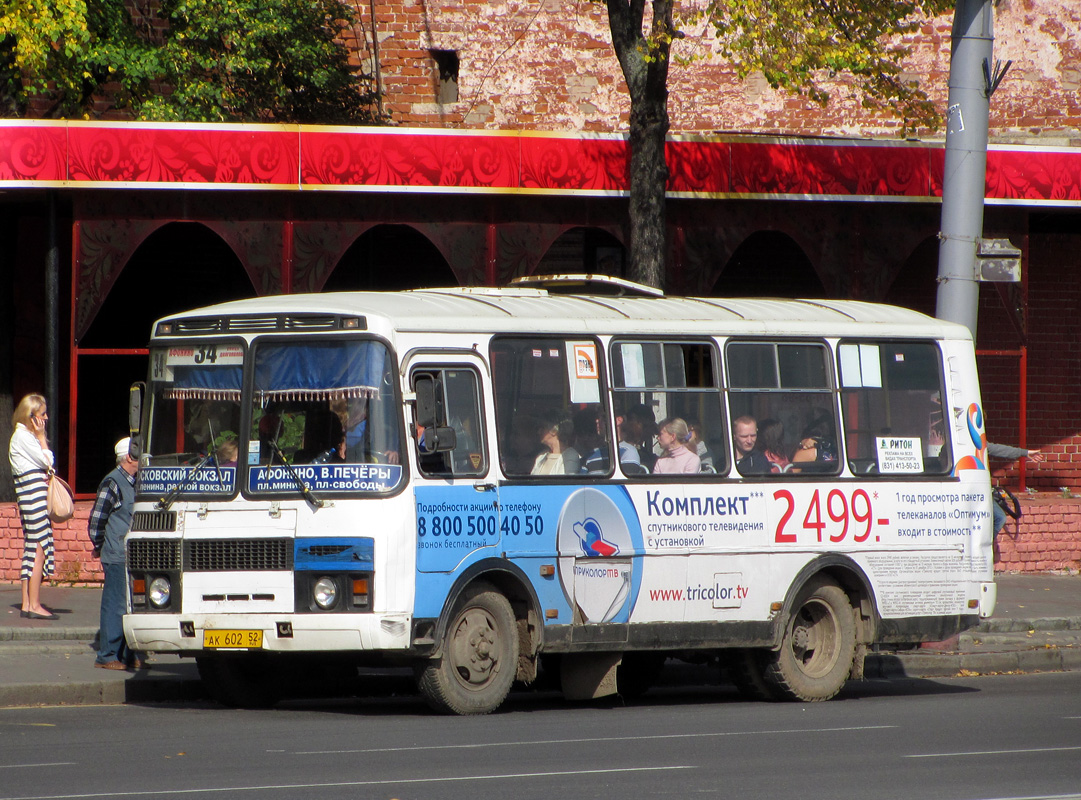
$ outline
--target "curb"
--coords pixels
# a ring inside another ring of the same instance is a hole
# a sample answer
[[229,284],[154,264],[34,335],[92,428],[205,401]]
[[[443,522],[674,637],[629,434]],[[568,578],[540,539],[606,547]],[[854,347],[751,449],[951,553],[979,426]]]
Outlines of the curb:
[[194,702],[208,700],[200,679],[143,679],[133,676],[125,679],[58,683],[0,685],[0,708],[36,707],[43,706],[74,706],[119,705],[127,703],[164,703]]

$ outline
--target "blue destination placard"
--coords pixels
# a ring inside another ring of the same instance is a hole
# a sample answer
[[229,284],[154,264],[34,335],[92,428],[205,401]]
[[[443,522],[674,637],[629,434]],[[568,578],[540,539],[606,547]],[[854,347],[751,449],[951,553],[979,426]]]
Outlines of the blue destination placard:
[[253,493],[296,493],[298,489],[294,474],[314,492],[386,492],[395,489],[402,479],[402,465],[380,464],[308,464],[294,467],[292,471],[282,466],[257,466],[249,468],[248,479],[248,492]]
[[184,485],[183,492],[203,494],[211,493],[230,494],[234,490],[236,478],[236,467],[217,468],[209,465],[199,470],[198,474],[192,477],[194,466],[142,467],[138,474],[138,489],[139,493],[164,494]]

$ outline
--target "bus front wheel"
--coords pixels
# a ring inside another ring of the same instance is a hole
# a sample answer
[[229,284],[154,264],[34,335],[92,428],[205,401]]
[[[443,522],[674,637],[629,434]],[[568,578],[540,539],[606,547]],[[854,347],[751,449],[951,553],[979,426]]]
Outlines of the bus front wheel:
[[487,714],[498,708],[508,694],[516,674],[518,655],[518,633],[514,615],[508,600],[488,584],[475,584],[466,589],[457,604],[443,637],[441,657],[428,662],[420,671],[417,687],[434,710],[462,715]]
[[781,698],[803,701],[820,701],[830,699],[841,690],[850,672],[855,650],[855,625],[853,609],[845,592],[834,582],[826,578],[817,578],[805,587],[786,626],[780,650],[772,654],[765,670],[765,678]]

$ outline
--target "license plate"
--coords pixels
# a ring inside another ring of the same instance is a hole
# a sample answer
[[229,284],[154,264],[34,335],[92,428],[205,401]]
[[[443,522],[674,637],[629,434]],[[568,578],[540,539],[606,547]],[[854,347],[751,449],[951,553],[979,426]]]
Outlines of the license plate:
[[263,630],[236,630],[216,629],[214,630],[204,630],[203,639],[203,647],[209,649],[261,649],[263,642]]

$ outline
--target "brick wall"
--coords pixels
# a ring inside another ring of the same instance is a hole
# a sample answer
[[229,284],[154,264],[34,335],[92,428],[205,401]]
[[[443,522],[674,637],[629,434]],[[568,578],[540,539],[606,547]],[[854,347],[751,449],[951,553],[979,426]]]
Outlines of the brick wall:
[[[371,66],[373,37],[378,43],[378,62],[387,112],[395,124],[465,128],[625,131],[629,105],[622,74],[612,51],[606,12],[602,3],[524,2],[520,0],[468,0],[458,3],[426,3],[419,0],[394,0],[374,6],[358,6],[357,38],[350,42],[359,61]],[[686,38],[673,45],[669,103],[673,132],[746,131],[765,133],[893,136],[899,132],[899,121],[867,112],[844,80],[832,84],[832,103],[825,110],[803,99],[770,89],[759,74],[741,80],[729,64],[715,55],[710,31],[683,23]],[[1081,37],[1081,5],[1074,0],[1001,0],[995,4],[995,58],[1014,63],[992,101],[992,137],[996,142],[1040,138],[1064,143],[1081,141]],[[906,43],[915,50],[905,67],[908,74],[919,77],[941,110],[946,106],[952,13],[927,22]],[[430,50],[454,51],[459,59],[458,101],[437,103],[438,71]],[[685,0],[679,5],[686,14],[701,0]]]
[[[1081,229],[1074,233],[1045,230],[1032,233],[1028,262],[1028,334],[1027,447],[1040,449],[1047,455],[1044,464],[1026,464],[1026,486],[1042,492],[1059,492],[1062,487],[1081,494],[1081,434],[1078,429],[1078,410],[1081,406],[1081,285],[1076,278],[1081,272]],[[979,356],[978,363],[990,442],[1019,446],[1020,385],[1019,363],[1015,356]],[[1022,341],[1005,308],[1007,304],[1019,304],[1023,298],[1014,286],[1005,290],[1005,304],[993,285],[982,286],[978,331],[978,348],[990,350],[1016,350]],[[992,463],[994,474],[1002,485],[1017,487],[1019,464]],[[1021,243],[1022,237],[1011,234],[1012,241]],[[991,236],[994,224],[986,226]]]
[[1022,498],[1023,517],[1016,521],[1009,520],[996,539],[995,565],[996,571],[1022,572],[1041,572],[1059,570],[1078,571],[1081,567],[1081,498],[1046,497]]
[[[92,557],[90,544],[87,535],[87,522],[92,505],[90,501],[76,502],[76,516],[68,522],[54,526],[54,542],[56,569],[52,582],[73,585],[92,583],[100,583],[103,577],[99,561]],[[13,503],[0,503],[0,582],[19,582],[19,572],[23,546],[23,534],[17,506]]]

